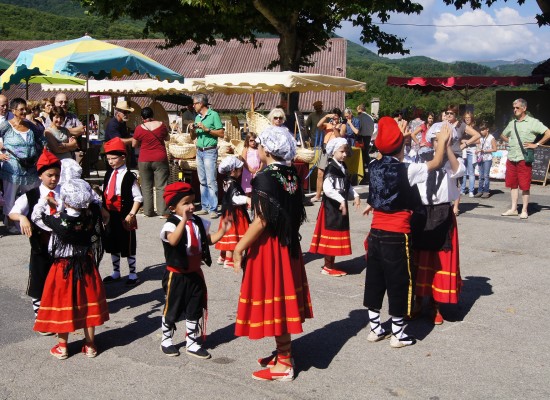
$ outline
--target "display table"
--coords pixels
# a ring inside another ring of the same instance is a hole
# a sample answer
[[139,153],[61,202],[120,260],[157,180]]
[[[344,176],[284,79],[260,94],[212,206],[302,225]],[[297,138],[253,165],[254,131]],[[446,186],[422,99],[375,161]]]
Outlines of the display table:
[[302,181],[302,186],[305,191],[309,188],[309,183],[307,177],[309,172],[310,166],[309,164],[302,162],[300,162],[294,161],[293,164],[297,171],[298,176],[299,176]]

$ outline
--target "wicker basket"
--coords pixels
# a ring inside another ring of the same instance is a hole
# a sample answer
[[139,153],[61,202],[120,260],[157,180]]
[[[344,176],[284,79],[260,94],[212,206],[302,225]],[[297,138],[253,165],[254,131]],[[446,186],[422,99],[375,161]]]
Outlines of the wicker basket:
[[225,155],[229,154],[233,152],[233,149],[230,143],[224,140],[219,140],[218,143],[218,154],[221,155]]
[[315,151],[311,149],[309,149],[298,147],[296,152],[295,161],[307,163],[312,163],[315,157]]
[[240,140],[237,140],[233,139],[232,141],[231,139],[231,145],[233,149],[233,153],[237,156],[241,156],[243,152],[244,148],[244,141]]
[[180,159],[192,159],[196,157],[196,146],[193,144],[178,144],[171,143],[169,146],[169,151],[171,155],[175,158]]
[[170,135],[170,142],[182,145],[187,144],[191,144],[192,142],[191,135],[186,133],[180,133],[178,134]]
[[270,121],[262,115],[256,112],[249,111],[246,114],[247,121],[250,132],[253,132],[258,134],[262,132],[266,128],[271,125]]

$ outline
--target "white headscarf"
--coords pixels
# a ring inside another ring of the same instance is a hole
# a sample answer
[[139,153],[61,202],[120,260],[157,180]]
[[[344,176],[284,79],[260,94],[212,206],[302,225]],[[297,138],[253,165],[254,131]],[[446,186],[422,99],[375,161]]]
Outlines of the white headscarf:
[[74,179],[80,179],[82,172],[82,168],[74,159],[69,158],[61,160],[61,169],[60,176],[59,185],[63,185],[65,183],[69,182]]
[[256,142],[263,146],[265,150],[274,156],[286,160],[284,161],[289,161],[293,160],[296,154],[296,142],[286,127],[269,126],[261,132],[256,140]]
[[226,175],[230,174],[233,170],[240,168],[245,164],[235,156],[233,154],[222,159],[218,168],[218,173]]
[[331,157],[334,153],[337,150],[341,147],[348,144],[346,139],[341,137],[339,138],[334,138],[329,141],[326,146],[326,152],[329,157]]
[[94,199],[93,191],[90,185],[85,181],[81,179],[73,179],[70,181],[65,183],[61,188],[60,195],[61,199],[66,206],[77,209],[86,209],[89,205]]

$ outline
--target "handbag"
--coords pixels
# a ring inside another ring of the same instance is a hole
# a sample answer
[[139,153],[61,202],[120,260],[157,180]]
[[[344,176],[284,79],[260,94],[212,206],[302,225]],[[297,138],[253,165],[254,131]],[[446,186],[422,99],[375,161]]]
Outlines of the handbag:
[[20,165],[25,170],[30,168],[35,167],[39,157],[37,156],[21,158],[17,156],[14,152],[7,148],[5,148],[6,151],[12,156],[13,156]]
[[484,146],[487,139],[487,137],[484,138],[486,139],[481,142],[480,151],[477,155],[477,160],[475,161],[479,164],[483,163]]
[[530,164],[534,162],[534,149],[525,149],[521,141],[517,130],[516,123],[518,121],[514,121],[514,128],[516,136],[522,152],[525,162]]

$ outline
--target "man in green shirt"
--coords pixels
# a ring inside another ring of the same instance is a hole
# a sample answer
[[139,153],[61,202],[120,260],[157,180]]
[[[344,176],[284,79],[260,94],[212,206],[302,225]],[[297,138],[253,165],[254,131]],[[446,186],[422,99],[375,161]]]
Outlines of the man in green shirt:
[[[501,214],[503,216],[518,216],[517,208],[520,188],[522,192],[522,211],[520,215],[521,219],[528,219],[528,206],[530,191],[530,186],[532,175],[532,164],[524,161],[524,152],[520,144],[522,144],[525,151],[536,148],[550,139],[550,130],[538,120],[528,115],[527,114],[527,102],[520,98],[513,102],[514,119],[507,126],[501,134],[501,138],[509,144],[508,156],[506,166],[505,185],[511,189],[512,208]],[[536,137],[541,134],[545,134],[538,143],[534,143]],[[517,141],[519,136],[521,142]]]
[[218,138],[224,138],[224,128],[218,113],[209,108],[208,97],[203,94],[197,94],[193,96],[193,106],[198,115],[195,118],[195,122],[190,130],[192,137],[197,137],[197,154],[196,158],[197,164],[197,172],[200,184],[201,203],[202,209],[195,214],[202,215],[209,214],[211,218],[218,218],[217,210],[218,202],[217,168],[216,164],[218,155],[217,146]]

